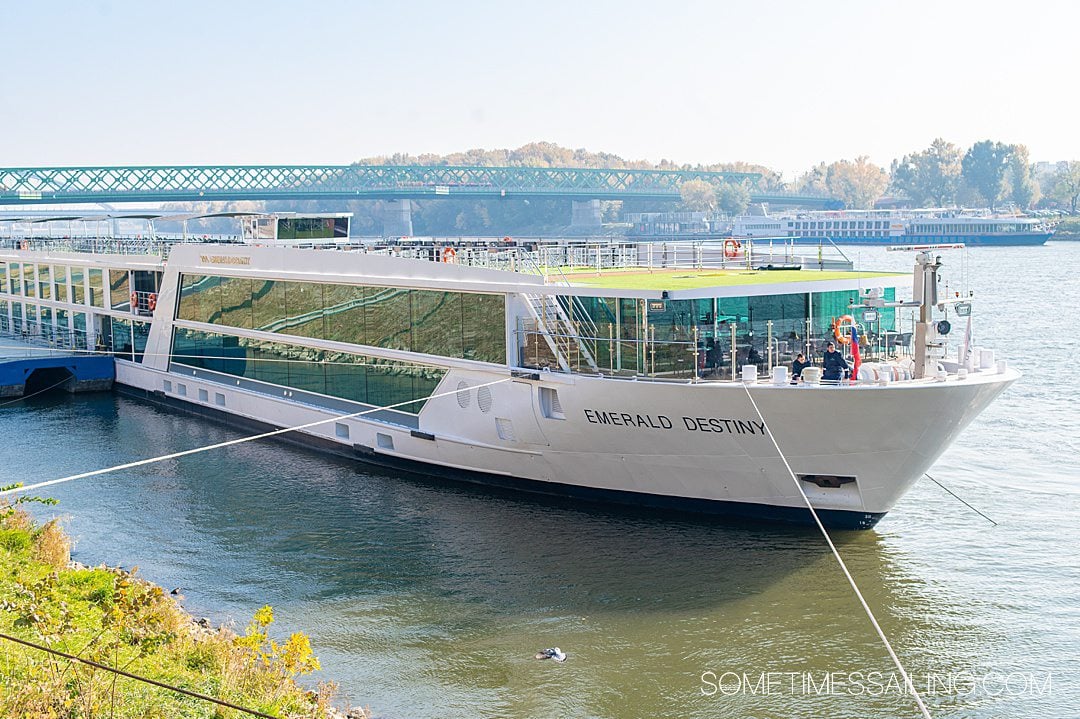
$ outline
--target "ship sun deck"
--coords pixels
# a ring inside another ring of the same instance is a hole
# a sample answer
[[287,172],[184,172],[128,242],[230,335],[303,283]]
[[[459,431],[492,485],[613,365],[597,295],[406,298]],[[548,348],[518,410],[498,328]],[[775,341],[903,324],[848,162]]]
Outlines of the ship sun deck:
[[[914,319],[897,290],[911,283],[908,273],[857,271],[839,248],[819,248],[799,254],[792,243],[747,240],[641,243],[612,239],[420,238],[368,241],[348,237],[344,214],[264,216],[236,212],[244,231],[224,243],[153,237],[87,237],[67,236],[69,219],[8,218],[29,234],[0,239],[0,311],[0,331],[85,350],[93,348],[139,364],[149,352],[179,365],[242,375],[245,379],[365,401],[371,377],[410,375],[408,397],[431,391],[449,368],[504,367],[598,376],[683,381],[730,381],[741,377],[746,365],[755,365],[763,377],[802,354],[817,358],[831,340],[850,345],[850,325],[857,325],[865,361],[893,362],[911,354]],[[315,380],[294,367],[295,380],[269,370],[283,363],[331,361],[365,368],[363,382],[341,369]],[[116,254],[118,240],[144,249]],[[156,222],[178,221],[178,217],[153,216]]]
[[807,282],[841,280],[890,280],[907,273],[860,271],[797,269],[703,269],[699,270],[672,268],[653,270],[638,268],[611,270],[598,274],[591,268],[569,268],[561,270],[571,285],[603,289],[648,290],[688,290],[743,286],[770,285],[785,285]]

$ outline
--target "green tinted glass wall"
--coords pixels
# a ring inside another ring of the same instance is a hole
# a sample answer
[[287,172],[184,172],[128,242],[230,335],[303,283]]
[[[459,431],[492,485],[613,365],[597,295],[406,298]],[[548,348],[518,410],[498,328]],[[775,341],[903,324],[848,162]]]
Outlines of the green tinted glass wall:
[[505,360],[505,300],[503,295],[284,281],[243,279],[183,274],[177,319],[332,341],[504,364]]
[[443,369],[427,365],[387,360],[349,353],[325,351],[286,343],[268,342],[182,328],[174,328],[172,363],[200,368],[266,383],[381,406],[410,402],[397,410],[417,414],[423,406],[423,401],[432,394],[445,373]]

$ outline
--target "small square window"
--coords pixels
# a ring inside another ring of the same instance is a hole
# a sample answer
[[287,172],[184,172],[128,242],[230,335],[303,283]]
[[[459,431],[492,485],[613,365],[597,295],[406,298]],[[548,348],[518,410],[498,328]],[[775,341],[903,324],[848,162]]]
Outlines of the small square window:
[[172,392],[173,390],[172,382],[169,380],[163,380],[163,388],[165,392]]
[[187,388],[185,384],[177,384],[177,394],[180,396],[187,396]]
[[215,393],[215,403],[219,406],[225,406],[226,402],[225,395],[222,393]]
[[350,436],[350,429],[348,425],[341,423],[335,423],[335,435],[339,438],[348,439]]
[[205,389],[198,389],[198,397],[199,401],[204,402],[208,402],[208,391]]

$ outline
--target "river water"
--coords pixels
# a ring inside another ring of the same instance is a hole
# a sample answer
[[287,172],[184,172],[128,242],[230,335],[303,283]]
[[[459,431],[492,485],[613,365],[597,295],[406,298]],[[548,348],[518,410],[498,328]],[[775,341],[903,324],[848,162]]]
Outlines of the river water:
[[[818,533],[810,529],[731,525],[564,504],[432,483],[261,441],[59,486],[49,491],[61,504],[40,512],[61,514],[77,542],[73,556],[84,563],[139,565],[142,576],[182,591],[193,614],[242,625],[264,603],[275,607],[279,636],[298,629],[309,633],[324,670],[316,677],[338,681],[344,697],[385,717],[841,717],[876,718],[918,716],[913,700],[899,691],[891,662]],[[915,681],[936,718],[1080,717],[1080,395],[1075,374],[1080,353],[1080,243],[1052,243],[1040,248],[976,248],[962,262],[966,281],[977,291],[975,337],[1026,374],[979,418],[930,472],[999,523],[993,526],[928,481],[921,482],[875,530],[838,536],[841,552]],[[7,437],[4,481],[38,481],[237,437],[223,426],[109,394],[76,397],[48,395],[0,407],[0,436]],[[851,248],[861,268],[910,268],[911,254]],[[535,650],[557,645],[570,655],[564,664],[532,659]],[[945,273],[958,277],[961,254],[953,252]]]

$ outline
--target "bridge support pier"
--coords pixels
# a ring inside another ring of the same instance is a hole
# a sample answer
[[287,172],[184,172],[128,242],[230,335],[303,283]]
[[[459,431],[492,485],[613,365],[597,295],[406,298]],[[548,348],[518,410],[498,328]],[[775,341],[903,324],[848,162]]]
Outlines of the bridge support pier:
[[411,200],[405,199],[403,200],[389,200],[384,202],[382,214],[383,226],[383,237],[393,237],[410,236],[414,233],[411,217]]
[[581,229],[599,229],[602,225],[602,213],[600,200],[595,199],[582,201],[572,200],[572,208],[571,227]]

